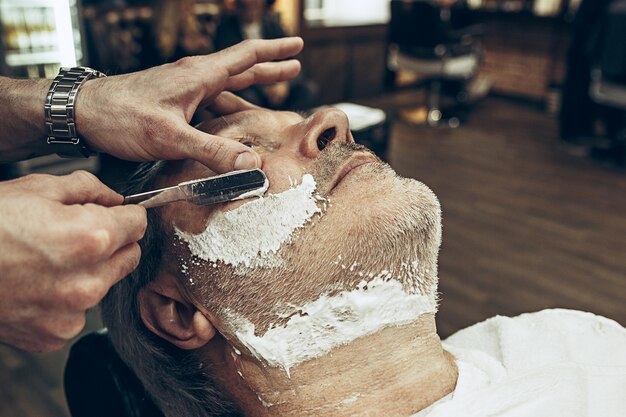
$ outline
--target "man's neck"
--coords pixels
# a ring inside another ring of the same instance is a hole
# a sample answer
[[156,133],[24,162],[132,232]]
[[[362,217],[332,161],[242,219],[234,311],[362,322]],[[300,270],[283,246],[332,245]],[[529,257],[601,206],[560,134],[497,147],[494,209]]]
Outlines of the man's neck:
[[347,345],[338,347],[322,357],[307,361],[291,368],[289,377],[283,369],[264,366],[256,359],[236,350],[221,337],[209,344],[203,353],[211,362],[221,390],[227,393],[246,416],[295,416],[318,415],[348,416],[377,415],[407,417],[425,408],[454,390],[458,374],[453,357],[443,350],[435,329],[434,316],[424,314],[413,324],[387,328],[375,334],[360,338]]

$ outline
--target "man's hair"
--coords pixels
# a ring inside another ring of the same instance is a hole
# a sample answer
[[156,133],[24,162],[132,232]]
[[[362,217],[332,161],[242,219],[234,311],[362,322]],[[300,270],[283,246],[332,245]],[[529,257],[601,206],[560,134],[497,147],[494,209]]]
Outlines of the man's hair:
[[[153,210],[148,210],[148,228],[140,244],[142,251],[141,261],[137,269],[114,286],[101,303],[101,311],[103,323],[107,327],[110,340],[121,359],[130,367],[143,384],[155,403],[166,416],[240,416],[231,403],[220,394],[205,364],[192,352],[180,349],[159,337],[146,328],[141,318],[138,301],[139,291],[155,279],[161,264],[163,248],[163,232],[158,214]],[[158,179],[167,166],[167,162],[143,163],[131,179],[124,193],[131,194],[147,191],[155,186]]]

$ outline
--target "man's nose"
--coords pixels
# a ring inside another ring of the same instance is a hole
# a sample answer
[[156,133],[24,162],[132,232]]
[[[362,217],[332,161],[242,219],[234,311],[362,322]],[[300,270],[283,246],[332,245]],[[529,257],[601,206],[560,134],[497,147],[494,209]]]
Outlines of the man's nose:
[[310,158],[316,158],[322,150],[326,148],[331,142],[354,142],[349,127],[349,123],[346,115],[343,111],[336,109],[324,109],[317,112],[310,117],[309,128],[301,144],[301,152],[306,156]]

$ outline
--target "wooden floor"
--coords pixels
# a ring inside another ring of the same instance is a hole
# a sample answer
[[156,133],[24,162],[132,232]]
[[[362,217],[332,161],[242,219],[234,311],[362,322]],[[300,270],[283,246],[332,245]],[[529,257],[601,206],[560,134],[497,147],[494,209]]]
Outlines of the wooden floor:
[[[421,180],[433,189],[441,200],[444,216],[444,241],[440,258],[440,288],[442,299],[438,320],[440,334],[445,337],[457,330],[496,314],[511,315],[548,308],[559,307],[587,310],[612,318],[626,325],[626,172],[602,167],[585,160],[568,156],[556,148],[556,123],[539,109],[505,99],[489,98],[476,108],[469,122],[454,131],[411,126],[397,120],[393,125],[389,160],[400,174]],[[66,417],[61,380],[65,352],[47,355],[32,355],[0,347],[0,417]],[[415,101],[415,94],[405,93],[369,102],[390,110]]]
[[[439,332],[444,337],[459,329],[498,314],[511,315],[557,307],[584,310],[607,316],[626,326],[626,172],[603,167],[591,161],[570,156],[557,146],[557,123],[537,108],[500,98],[489,98],[477,107],[468,122],[457,129],[436,129],[414,126],[398,121],[394,123],[389,161],[401,175],[419,179],[435,191],[441,201],[443,213],[443,243],[440,258],[440,288],[442,300],[438,317]],[[392,100],[380,100],[376,103],[391,111],[408,98],[405,94]]]

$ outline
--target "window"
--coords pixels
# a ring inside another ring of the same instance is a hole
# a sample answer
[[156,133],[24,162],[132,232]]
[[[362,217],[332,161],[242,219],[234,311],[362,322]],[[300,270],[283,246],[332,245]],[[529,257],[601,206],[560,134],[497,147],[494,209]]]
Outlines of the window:
[[383,24],[389,21],[389,0],[306,0],[304,14],[305,20],[309,21],[320,20],[330,25],[373,24]]

